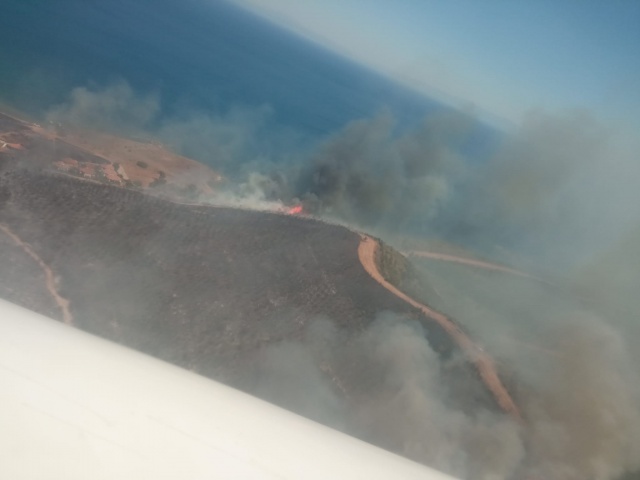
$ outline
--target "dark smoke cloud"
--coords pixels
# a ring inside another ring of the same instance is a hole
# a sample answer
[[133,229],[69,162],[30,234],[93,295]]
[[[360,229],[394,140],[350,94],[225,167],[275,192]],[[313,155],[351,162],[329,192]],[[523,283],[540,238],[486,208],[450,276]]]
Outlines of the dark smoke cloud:
[[413,225],[426,226],[427,222],[437,214],[441,204],[445,202],[450,194],[450,181],[464,171],[464,165],[455,149],[465,138],[465,131],[472,120],[460,114],[441,114],[428,119],[414,130],[398,135],[393,118],[390,113],[383,113],[372,119],[354,121],[324,143],[312,157],[308,166],[304,168],[295,185],[296,195],[304,201],[308,208],[319,213],[338,217],[344,220],[367,226],[407,227]]

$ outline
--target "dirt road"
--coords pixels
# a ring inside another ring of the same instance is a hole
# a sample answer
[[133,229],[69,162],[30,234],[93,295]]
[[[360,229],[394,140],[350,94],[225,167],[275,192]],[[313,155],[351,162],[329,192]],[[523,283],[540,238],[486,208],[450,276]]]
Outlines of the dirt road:
[[361,239],[358,249],[358,256],[365,270],[380,284],[395,295],[421,311],[430,319],[440,324],[472,362],[475,366],[482,380],[491,393],[502,410],[519,421],[522,419],[520,412],[512,398],[500,379],[493,361],[482,348],[478,347],[459,327],[446,316],[416,301],[399,290],[383,278],[378,269],[375,260],[375,256],[378,245],[377,241],[366,235],[360,233]]
[[55,277],[51,269],[32,248],[10,229],[7,226],[0,224],[0,230],[8,236],[32,258],[42,269],[45,275],[46,287],[56,303],[61,310],[64,323],[71,326],[73,325],[73,317],[70,312],[69,308],[70,304],[69,300],[61,296],[58,291],[56,286]]
[[405,254],[412,256],[452,262],[497,271],[508,273],[532,279],[538,280],[537,278],[527,273],[497,264],[479,260],[463,257],[448,254],[425,251],[409,251]]

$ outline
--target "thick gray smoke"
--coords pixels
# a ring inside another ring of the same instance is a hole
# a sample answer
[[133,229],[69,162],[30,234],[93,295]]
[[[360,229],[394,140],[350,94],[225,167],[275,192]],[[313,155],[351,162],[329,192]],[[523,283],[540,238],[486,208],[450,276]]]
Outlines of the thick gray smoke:
[[586,478],[603,479],[615,478],[626,472],[640,468],[640,397],[637,369],[631,362],[620,334],[594,318],[575,318],[557,331],[547,344],[557,352],[557,357],[541,377],[540,384],[532,385],[535,393],[524,400],[531,419],[529,449],[531,470],[535,478],[582,479]]
[[[490,412],[462,413],[447,401],[448,388],[440,373],[444,366],[425,340],[419,327],[407,319],[381,317],[363,333],[347,338],[327,321],[317,321],[304,340],[270,347],[247,376],[247,386],[257,394],[306,415],[467,479],[542,478],[553,480],[611,479],[640,467],[640,397],[638,393],[640,357],[632,348],[640,335],[639,284],[640,169],[638,141],[606,126],[587,112],[531,113],[516,130],[506,133],[488,160],[468,159],[464,152],[474,121],[468,114],[452,113],[435,114],[416,127],[401,129],[389,112],[353,122],[327,138],[313,140],[273,124],[270,108],[238,108],[219,113],[186,112],[172,117],[162,116],[159,97],[135,95],[125,83],[102,89],[76,89],[67,104],[54,109],[49,118],[67,125],[126,131],[130,134],[157,137],[180,152],[203,161],[230,178],[227,194],[252,206],[262,202],[303,202],[307,211],[385,232],[442,237],[503,260],[530,258],[537,271],[553,270],[569,277],[560,286],[578,292],[583,308],[598,315],[555,305],[516,287],[512,280],[499,282],[464,271],[464,278],[452,279],[450,291],[434,282],[444,299],[438,307],[455,316],[513,371],[526,421],[523,427]],[[536,350],[527,349],[526,342],[500,344],[499,337],[522,335],[522,325],[528,326],[526,341],[536,338]],[[492,300],[482,306],[472,298],[471,291]],[[428,266],[433,276],[447,276],[433,266]]]
[[637,387],[638,379],[619,334],[595,318],[578,318],[548,331],[545,339],[549,348],[560,353],[552,361],[531,365],[518,371],[526,381],[527,394],[520,399],[527,424],[523,428],[512,420],[487,411],[464,414],[447,400],[448,387],[442,376],[444,363],[430,347],[418,323],[388,314],[380,316],[365,332],[347,338],[325,319],[313,323],[304,340],[271,346],[260,357],[253,373],[253,384],[248,388],[258,395],[295,411],[462,478],[477,479],[512,478],[543,478],[552,480],[610,479],[640,467],[640,397]]
[[484,168],[477,172],[474,181],[468,184],[464,202],[450,214],[446,221],[459,226],[472,237],[465,239],[469,245],[473,239],[486,245],[501,242],[550,265],[565,265],[586,260],[608,246],[627,230],[640,223],[640,206],[637,185],[640,178],[640,165],[637,161],[640,144],[628,144],[629,138],[608,128],[586,111],[570,111],[555,115],[538,111],[529,114],[515,133],[505,138],[502,146]]
[[472,119],[460,113],[436,114],[411,131],[398,135],[393,118],[390,113],[383,113],[372,119],[355,121],[327,140],[312,157],[295,183],[295,193],[314,211],[366,226],[402,227],[419,226],[425,227],[451,195],[451,186],[466,170],[457,150],[471,127]]
[[516,470],[525,454],[518,425],[498,414],[485,411],[471,417],[450,406],[447,400],[447,386],[442,377],[440,358],[430,347],[419,324],[390,314],[381,315],[365,332],[353,336],[339,331],[327,320],[319,320],[312,324],[303,342],[289,342],[269,347],[258,360],[249,390],[262,397],[307,416],[462,478],[506,478]]
[[[584,299],[590,308],[604,316],[625,333],[633,346],[640,336],[640,298],[637,293],[640,282],[640,225],[623,235],[613,246],[588,261],[585,265],[581,265],[574,276],[574,287],[580,298]],[[631,352],[634,357],[634,362],[640,371],[640,351],[635,348]]]

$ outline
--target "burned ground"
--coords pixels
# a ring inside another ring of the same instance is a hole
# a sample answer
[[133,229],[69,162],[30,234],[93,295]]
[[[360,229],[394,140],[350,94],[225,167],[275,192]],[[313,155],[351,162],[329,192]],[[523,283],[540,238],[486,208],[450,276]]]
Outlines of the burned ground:
[[[71,312],[80,328],[241,387],[241,373],[263,347],[286,340],[299,340],[313,320],[326,317],[347,335],[364,330],[381,311],[399,312],[423,323],[432,346],[444,356],[450,356],[453,347],[447,335],[377,283],[363,269],[356,254],[360,236],[346,228],[306,218],[237,209],[176,204],[135,191],[88,182],[57,175],[21,170],[4,173],[0,185],[6,199],[0,207],[0,221],[31,246],[57,275],[60,294],[71,301]],[[3,239],[1,293],[8,299],[56,318],[45,289],[33,287],[40,280],[31,260]],[[448,375],[465,387],[465,395],[459,398],[460,404],[492,404],[481,386],[468,391],[469,380],[475,375],[468,366],[455,366]],[[361,366],[340,365],[335,370],[357,368]]]

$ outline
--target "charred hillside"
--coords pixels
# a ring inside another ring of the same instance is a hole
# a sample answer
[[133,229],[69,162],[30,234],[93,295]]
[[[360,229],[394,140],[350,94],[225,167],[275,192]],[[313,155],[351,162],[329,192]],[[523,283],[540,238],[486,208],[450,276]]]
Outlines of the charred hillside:
[[[233,209],[180,205],[132,191],[47,175],[22,172],[8,175],[2,182],[4,200],[0,216],[1,220],[33,247],[58,275],[60,291],[73,300],[73,311],[82,328],[108,336],[109,320],[129,318],[122,335],[134,347],[151,333],[166,333],[174,344],[174,327],[181,325],[180,330],[196,328],[202,333],[203,324],[219,323],[226,326],[225,345],[235,344],[237,331],[229,325],[243,325],[276,315],[290,316],[292,321],[325,313],[336,320],[347,319],[350,327],[357,328],[378,309],[402,307],[393,298],[381,299],[380,295],[370,296],[370,290],[376,286],[359,267],[356,256],[349,254],[357,248],[358,237],[346,229],[286,216]],[[167,346],[172,351],[181,351],[180,345]],[[223,332],[209,331],[217,336]]]
[[[267,345],[302,339],[312,322],[320,318],[329,319],[346,338],[365,329],[382,312],[397,312],[420,321],[433,348],[447,358],[454,348],[449,337],[435,324],[428,321],[370,277],[357,259],[359,236],[346,228],[307,218],[246,210],[178,204],[135,191],[51,174],[22,170],[5,173],[0,180],[0,222],[31,247],[54,273],[60,295],[69,300],[69,309],[77,327],[243,388],[244,375]],[[62,317],[42,285],[42,276],[32,259],[6,238],[2,238],[0,259],[3,275],[0,284],[2,297],[50,316]],[[493,408],[492,403],[469,366],[456,364],[447,371],[457,403],[468,408],[480,404]],[[342,385],[340,377],[356,371],[363,384],[374,385],[375,373],[349,362],[328,366],[343,395],[361,388],[357,385]]]

